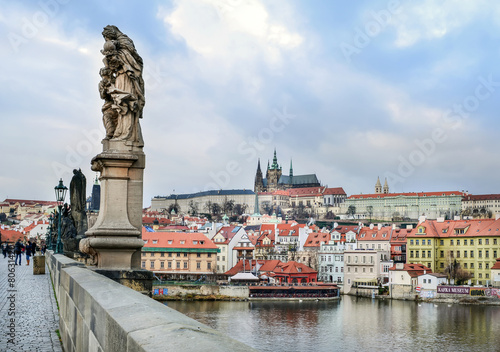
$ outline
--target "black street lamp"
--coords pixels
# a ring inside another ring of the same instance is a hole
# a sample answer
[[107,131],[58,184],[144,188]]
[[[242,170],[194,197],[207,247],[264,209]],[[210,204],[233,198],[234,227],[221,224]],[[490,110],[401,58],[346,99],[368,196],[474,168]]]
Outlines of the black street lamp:
[[65,196],[68,189],[67,187],[63,185],[63,183],[62,178],[61,178],[58,185],[54,188],[59,211],[58,226],[58,233],[57,242],[55,250],[55,253],[59,254],[63,253],[63,245],[61,239],[61,221],[62,217],[61,213],[62,211],[62,207],[64,203]]

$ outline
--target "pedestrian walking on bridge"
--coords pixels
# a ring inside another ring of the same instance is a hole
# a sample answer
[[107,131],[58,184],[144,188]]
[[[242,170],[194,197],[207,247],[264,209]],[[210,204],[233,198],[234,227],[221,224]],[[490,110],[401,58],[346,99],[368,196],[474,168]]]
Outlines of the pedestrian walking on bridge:
[[29,266],[30,262],[30,258],[32,254],[32,245],[28,240],[28,242],[25,247],[25,252],[27,264],[25,265]]
[[[24,246],[20,239],[18,239],[15,244],[14,248],[15,258],[15,265],[21,265],[22,251],[23,253]],[[19,264],[16,263],[20,262],[19,263]]]

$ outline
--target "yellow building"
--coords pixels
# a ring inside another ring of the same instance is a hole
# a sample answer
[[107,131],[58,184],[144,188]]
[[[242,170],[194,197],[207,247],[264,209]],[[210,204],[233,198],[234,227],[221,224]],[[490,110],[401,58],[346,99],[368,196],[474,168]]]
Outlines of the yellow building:
[[407,263],[421,263],[432,269],[433,272],[447,273],[451,270],[460,271],[463,278],[468,271],[470,275],[469,282],[478,285],[487,285],[492,283],[491,269],[500,253],[500,220],[487,219],[469,220],[439,220],[427,220],[419,224],[407,237]]

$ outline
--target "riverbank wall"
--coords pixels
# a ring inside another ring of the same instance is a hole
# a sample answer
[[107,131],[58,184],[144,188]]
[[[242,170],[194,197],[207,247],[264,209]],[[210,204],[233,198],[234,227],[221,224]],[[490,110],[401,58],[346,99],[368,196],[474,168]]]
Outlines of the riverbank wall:
[[201,296],[213,296],[240,299],[245,299],[249,297],[249,290],[248,286],[239,286],[213,285],[177,284],[175,285],[155,285],[153,288],[153,297],[157,299],[162,297],[171,299],[176,298],[182,299],[186,297]]

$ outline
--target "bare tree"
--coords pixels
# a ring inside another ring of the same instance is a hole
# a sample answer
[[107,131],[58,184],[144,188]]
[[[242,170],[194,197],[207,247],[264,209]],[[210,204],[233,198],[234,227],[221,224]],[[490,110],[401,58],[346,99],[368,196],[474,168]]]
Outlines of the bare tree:
[[265,201],[261,203],[261,208],[265,214],[272,215],[273,207],[270,201]]
[[212,208],[211,210],[213,215],[217,215],[220,214],[221,210],[221,206],[217,203],[212,203]]
[[244,214],[247,208],[247,205],[245,204],[235,204],[233,210],[235,214],[240,215]]
[[212,213],[212,209],[213,205],[212,201],[208,200],[208,202],[207,200],[204,206],[207,212],[210,214]]
[[347,215],[349,215],[353,218],[356,213],[356,207],[354,205],[350,205],[347,210]]
[[191,200],[189,203],[189,213],[193,216],[198,214],[198,203]]
[[453,281],[455,285],[459,285],[465,283],[472,278],[471,273],[463,269],[460,264],[456,259],[453,259],[450,254],[448,257],[448,265],[445,267],[444,272],[448,277],[448,282]]
[[170,204],[167,210],[170,215],[172,211],[173,209],[175,213],[175,214],[179,214],[181,209],[178,203],[172,203],[174,204]]
[[373,207],[372,205],[368,205],[366,208],[367,212],[369,216],[369,220],[371,221],[373,214]]
[[234,200],[228,200],[227,197],[226,197],[222,205],[222,210],[227,214],[228,214],[232,215],[234,207]]

